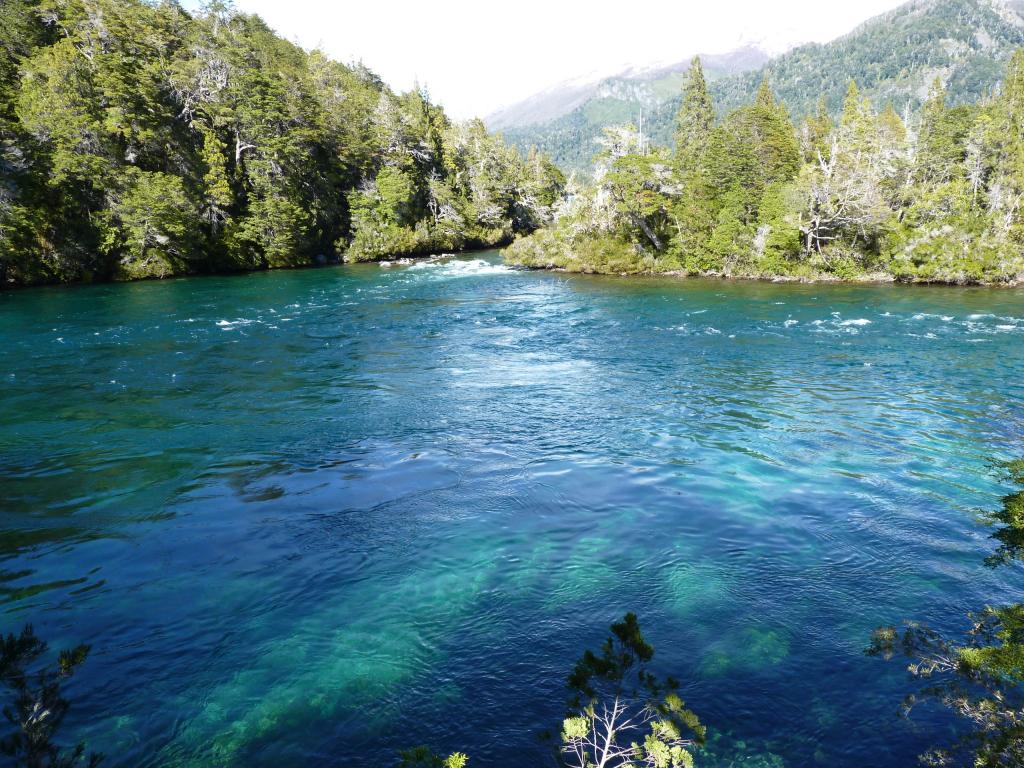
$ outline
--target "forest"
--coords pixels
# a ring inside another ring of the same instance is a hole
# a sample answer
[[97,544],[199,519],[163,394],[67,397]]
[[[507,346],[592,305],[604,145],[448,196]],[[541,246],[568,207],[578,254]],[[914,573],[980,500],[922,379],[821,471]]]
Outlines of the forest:
[[235,12],[229,4],[214,1],[192,16],[175,1],[109,0],[5,0],[0,6],[0,286],[116,279],[158,278],[186,274],[251,270],[495,246],[546,223],[565,180],[554,164],[534,153],[525,159],[487,132],[481,122],[455,123],[419,88],[397,95],[364,66],[339,64],[318,51],[307,52],[278,36],[258,17]]
[[1024,54],[1013,56],[1002,87],[973,105],[953,105],[940,78],[919,110],[877,109],[852,81],[837,120],[824,94],[817,109],[797,126],[765,77],[752,103],[719,116],[698,58],[687,75],[672,149],[654,145],[633,125],[605,129],[593,182],[571,180],[535,149],[521,155],[478,121],[452,122],[422,87],[398,95],[362,65],[345,65],[281,39],[259,19],[215,1],[193,16],[176,3],[129,0],[10,0],[0,10],[0,285],[135,279],[379,259],[509,245],[505,258],[513,265],[611,273],[662,273],[791,279],[868,279],[957,283],[1014,283],[1024,274],[1021,204],[1024,193]]
[[606,129],[593,184],[573,183],[556,208],[556,224],[516,242],[505,254],[508,262],[525,266],[607,273],[664,273],[786,279],[864,279],[965,284],[1018,282],[1024,271],[1024,50],[1015,53],[999,90],[976,105],[950,106],[942,80],[936,79],[920,111],[900,114],[890,105],[878,111],[851,81],[838,121],[831,117],[825,102],[797,127],[765,77],[753,101],[719,120],[698,58],[694,61],[684,85],[684,98],[676,120],[675,150],[652,146],[632,124]]

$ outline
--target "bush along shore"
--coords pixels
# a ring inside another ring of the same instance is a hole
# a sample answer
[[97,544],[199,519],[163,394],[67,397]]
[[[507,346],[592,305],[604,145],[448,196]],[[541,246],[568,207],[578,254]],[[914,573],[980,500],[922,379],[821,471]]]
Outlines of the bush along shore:
[[554,223],[518,240],[505,251],[506,263],[515,266],[610,274],[677,274],[788,280],[887,280],[960,284],[1021,284],[1024,270],[1024,51],[1015,53],[1002,84],[978,105],[949,106],[941,80],[936,80],[920,112],[901,114],[891,104],[877,110],[851,82],[840,117],[834,121],[823,105],[797,128],[765,79],[753,103],[717,120],[699,59],[694,61],[685,83],[683,103],[677,117],[675,151],[650,145],[631,124],[606,130],[596,162],[595,181],[587,186],[570,179],[565,197],[555,206]]
[[307,52],[274,34],[259,17],[234,12],[227,3],[211,2],[193,16],[177,4],[133,0],[6,0],[0,6],[0,286],[110,279],[135,279],[296,266],[342,260],[361,261],[501,245],[550,221],[552,204],[563,195],[564,177],[550,161],[534,153],[525,158],[486,131],[481,121],[452,122],[421,88],[398,95],[362,65],[343,66],[317,51]]

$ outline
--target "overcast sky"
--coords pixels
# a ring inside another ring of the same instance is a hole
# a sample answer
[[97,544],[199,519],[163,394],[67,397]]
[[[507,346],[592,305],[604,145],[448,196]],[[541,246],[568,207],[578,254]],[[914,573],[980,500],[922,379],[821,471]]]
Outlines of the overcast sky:
[[870,17],[901,4],[901,0],[674,0],[515,0],[499,3],[476,0],[235,0],[238,9],[259,14],[281,34],[307,48],[320,47],[334,58],[346,62],[361,60],[394,87],[403,91],[418,80],[455,118],[480,117],[558,83],[592,73],[611,74],[626,64],[672,63],[698,53],[726,52],[746,42],[765,40],[771,47],[789,43],[832,40]]

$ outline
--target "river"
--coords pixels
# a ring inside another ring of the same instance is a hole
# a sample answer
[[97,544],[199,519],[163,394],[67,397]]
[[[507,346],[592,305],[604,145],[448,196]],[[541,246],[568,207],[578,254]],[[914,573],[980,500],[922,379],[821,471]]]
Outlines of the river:
[[1024,454],[1024,290],[627,279],[514,272],[489,253],[408,267],[367,265],[144,283],[35,289],[0,294],[0,629],[13,632],[29,621],[56,648],[87,641],[92,655],[66,689],[74,705],[63,737],[84,738],[114,766],[385,766],[400,748],[423,744],[470,753],[472,768],[546,764],[537,732],[561,723],[564,679],[583,648],[599,644],[609,623],[634,610],[656,651],[655,667],[680,679],[684,698],[716,734],[698,766],[907,766],[950,725],[942,713],[926,709],[907,722],[896,715],[908,687],[904,669],[863,655],[872,628],[910,618],[958,631],[970,609],[1024,599],[1020,566],[989,570],[981,561],[994,548],[976,510],[993,509],[1006,491],[990,463]]

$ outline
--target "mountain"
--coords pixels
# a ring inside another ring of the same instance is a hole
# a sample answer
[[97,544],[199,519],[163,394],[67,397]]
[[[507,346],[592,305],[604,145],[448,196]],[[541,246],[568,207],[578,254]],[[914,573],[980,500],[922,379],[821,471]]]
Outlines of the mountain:
[[974,103],[999,82],[1011,53],[1024,44],[1024,3],[1019,0],[916,0],[868,21],[850,33],[828,44],[803,46],[767,64],[760,72],[742,75],[717,84],[714,90],[720,110],[726,111],[747,102],[766,73],[775,90],[796,117],[813,113],[819,97],[824,96],[831,111],[838,111],[851,78],[879,107],[890,101],[898,107],[920,105],[936,76],[943,80],[952,103]]
[[[587,75],[563,82],[513,105],[504,108],[486,118],[485,122],[491,130],[506,130],[551,122],[572,112],[576,109],[594,101],[621,102],[632,110],[631,114],[635,114],[640,106],[653,107],[671,98],[677,91],[683,75],[689,67],[691,57],[677,63],[640,68],[631,67],[610,75]],[[749,44],[725,54],[701,56],[710,76],[725,76],[758,69],[770,60],[768,53],[756,44]]]
[[[1024,46],[1024,0],[916,0],[868,21],[831,43],[802,45],[761,65],[731,74],[709,78],[717,109],[722,114],[751,100],[762,78],[767,75],[779,97],[787,104],[795,120],[812,113],[822,97],[831,112],[838,112],[851,78],[878,107],[890,101],[900,109],[919,106],[936,76],[946,84],[952,104],[976,102],[998,84],[1008,58],[1016,48]],[[677,86],[667,98],[646,100],[597,96],[578,103],[561,116],[538,124],[507,124],[503,131],[508,141],[524,149],[534,145],[551,155],[564,169],[587,171],[596,150],[595,141],[605,126],[635,119],[643,103],[646,134],[656,143],[671,144],[675,114],[681,101]],[[678,84],[687,67],[673,68],[672,77]],[[669,89],[669,82],[661,81],[661,94]]]
[[[490,130],[503,132],[507,141],[526,151],[534,144],[548,152],[564,169],[587,170],[594,152],[593,142],[605,126],[637,120],[640,110],[652,113],[677,97],[691,58],[676,63],[645,68],[630,68],[606,77],[585,77],[562,83],[489,116],[485,121]],[[758,44],[747,44],[729,53],[701,56],[708,78],[712,80],[759,69],[769,61],[769,54]]]

